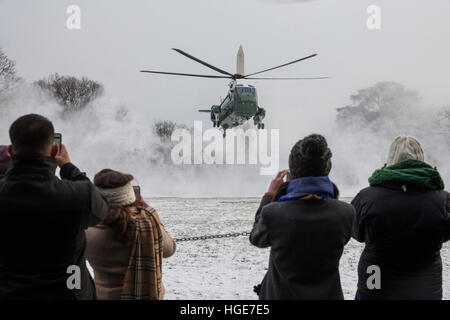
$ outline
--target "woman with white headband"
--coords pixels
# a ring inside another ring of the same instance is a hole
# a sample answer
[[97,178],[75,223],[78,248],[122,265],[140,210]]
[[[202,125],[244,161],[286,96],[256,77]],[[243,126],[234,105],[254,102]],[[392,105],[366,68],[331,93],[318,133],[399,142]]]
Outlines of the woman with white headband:
[[96,287],[97,298],[103,300],[148,300],[146,299],[157,300],[163,299],[165,289],[162,283],[162,258],[170,257],[176,251],[175,242],[165,230],[156,211],[145,203],[142,197],[136,194],[131,182],[135,178],[131,175],[122,173],[109,169],[104,169],[95,176],[94,183],[108,202],[110,207],[109,214],[102,223],[86,230],[87,244],[86,257],[94,271],[94,279]]

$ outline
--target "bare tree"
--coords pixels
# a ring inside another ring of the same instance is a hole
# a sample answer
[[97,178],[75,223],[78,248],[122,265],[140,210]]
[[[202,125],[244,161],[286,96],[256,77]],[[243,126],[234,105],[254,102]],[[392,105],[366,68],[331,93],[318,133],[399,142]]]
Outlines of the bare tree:
[[153,130],[156,135],[157,136],[163,141],[167,141],[171,139],[171,136],[173,132],[176,128],[177,127],[176,123],[172,122],[173,121],[165,120],[163,121],[159,120],[154,123]]
[[63,106],[65,113],[71,113],[79,111],[86,107],[89,103],[104,93],[103,85],[97,82],[84,77],[80,79],[72,76],[60,76],[57,72],[44,79],[38,80],[35,84],[43,90],[47,92],[56,99],[59,104]]
[[351,99],[354,105],[367,111],[372,111],[384,113],[390,112],[393,110],[400,110],[406,107],[419,103],[420,99],[417,92],[407,90],[402,84],[394,82],[379,82],[373,86],[365,89],[358,90],[357,94],[351,95]]
[[127,118],[129,114],[129,112],[126,106],[125,105],[121,105],[117,111],[115,117],[117,121],[125,121]]
[[0,47],[0,104],[7,98],[9,92],[15,85],[19,83],[21,79],[17,75],[15,67],[15,62],[8,57]]
[[446,110],[444,110],[443,114],[445,118],[449,119],[450,121],[450,107],[447,107]]
[[188,127],[184,124],[180,124],[167,120],[159,120],[154,122],[152,130],[155,135],[159,138],[159,142],[154,142],[152,148],[154,152],[152,152],[152,157],[151,161],[155,164],[160,163],[171,163],[171,154],[172,148],[177,143],[171,140],[173,132],[177,129],[184,129],[192,132],[193,129]]
[[7,57],[7,56],[1,48],[0,49],[0,81],[5,82],[14,81],[18,79],[16,75],[15,62]]
[[340,127],[345,128],[354,125],[365,126],[377,120],[385,118],[394,118],[416,107],[420,104],[420,98],[417,92],[408,90],[401,84],[394,82],[380,82],[373,86],[365,89],[358,90],[356,94],[350,96],[352,105],[337,109],[337,122]]
[[444,132],[450,135],[450,106],[448,107],[446,107],[441,110],[438,115],[439,118],[438,119],[439,125]]

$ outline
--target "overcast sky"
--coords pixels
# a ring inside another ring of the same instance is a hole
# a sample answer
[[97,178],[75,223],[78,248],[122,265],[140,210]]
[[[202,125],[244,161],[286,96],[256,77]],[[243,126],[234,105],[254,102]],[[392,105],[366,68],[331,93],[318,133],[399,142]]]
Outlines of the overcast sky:
[[[180,48],[219,67],[235,72],[236,54],[240,44],[244,47],[247,72],[257,71],[317,52],[317,57],[286,68],[270,72],[266,76],[331,76],[330,80],[287,82],[252,82],[259,90],[259,104],[267,109],[267,126],[277,128],[290,128],[296,132],[291,141],[297,140],[298,136],[330,126],[335,115],[335,108],[349,104],[349,95],[362,88],[387,80],[403,82],[408,88],[419,90],[425,101],[435,105],[450,104],[450,92],[448,86],[450,47],[450,1],[446,0],[313,0],[309,1],[245,0],[214,1],[210,0],[136,0],[130,1],[94,0],[0,0],[0,46],[16,61],[19,74],[31,82],[54,72],[67,75],[86,76],[104,84],[108,95],[115,97],[151,123],[155,119],[168,119],[189,124],[194,120],[207,119],[207,115],[198,113],[195,109],[209,107],[226,94],[228,81],[151,75],[137,72],[142,69],[214,74],[214,72],[170,50],[171,47]],[[382,30],[367,30],[367,7],[373,4],[381,6]],[[71,3],[81,7],[81,30],[68,30],[66,9]]]

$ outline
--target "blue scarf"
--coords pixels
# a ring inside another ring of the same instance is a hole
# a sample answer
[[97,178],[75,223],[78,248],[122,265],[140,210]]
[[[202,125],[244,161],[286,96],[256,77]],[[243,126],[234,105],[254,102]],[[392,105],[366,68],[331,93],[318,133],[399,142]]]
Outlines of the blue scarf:
[[287,189],[286,195],[280,197],[279,202],[284,201],[292,200],[301,198],[308,195],[313,194],[317,195],[325,199],[335,198],[334,192],[334,188],[328,176],[321,176],[319,177],[306,177],[295,179],[289,182]]

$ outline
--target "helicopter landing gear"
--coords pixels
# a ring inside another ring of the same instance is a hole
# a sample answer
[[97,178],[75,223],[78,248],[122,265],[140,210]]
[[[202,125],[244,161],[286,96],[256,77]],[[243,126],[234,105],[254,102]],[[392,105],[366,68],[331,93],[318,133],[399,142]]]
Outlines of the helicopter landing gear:
[[215,112],[211,114],[211,119],[213,123],[213,127],[219,127],[219,114]]
[[224,125],[223,128],[223,137],[225,140],[226,136],[226,131],[228,127],[228,125]]
[[259,107],[258,106],[257,111],[253,118],[254,123],[257,127],[259,129],[264,129],[264,123],[262,122],[265,117],[265,109]]

